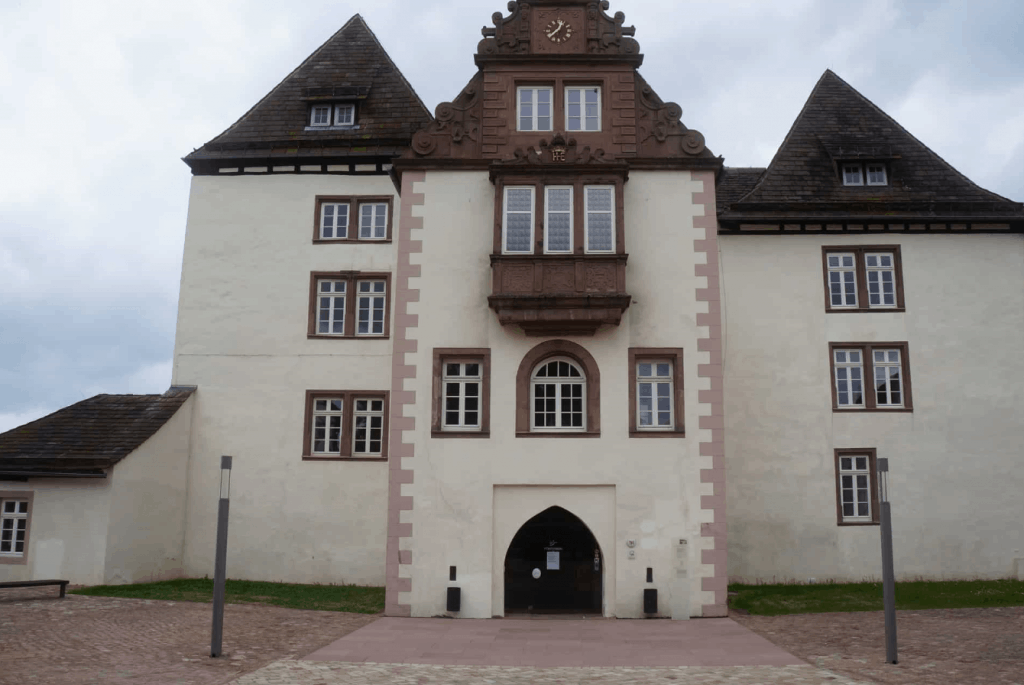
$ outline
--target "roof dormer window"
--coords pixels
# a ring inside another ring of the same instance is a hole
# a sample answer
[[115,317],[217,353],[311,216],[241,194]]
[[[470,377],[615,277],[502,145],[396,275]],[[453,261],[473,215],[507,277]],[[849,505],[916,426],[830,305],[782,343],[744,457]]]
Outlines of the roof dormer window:
[[869,163],[865,164],[857,163],[843,163],[842,168],[843,186],[883,186],[888,185],[886,169],[885,165],[881,163]]
[[310,121],[310,127],[350,127],[355,125],[355,104],[347,103],[349,104],[335,104],[315,105],[311,108]]

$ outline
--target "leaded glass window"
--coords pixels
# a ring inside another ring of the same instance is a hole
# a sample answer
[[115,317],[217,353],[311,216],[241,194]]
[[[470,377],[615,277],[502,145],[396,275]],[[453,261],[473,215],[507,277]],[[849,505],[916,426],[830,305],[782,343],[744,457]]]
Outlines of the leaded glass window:
[[615,248],[614,191],[614,186],[585,186],[584,190],[585,198],[585,251],[591,253],[614,252]]
[[504,236],[504,253],[513,253],[528,254],[533,252],[533,238],[534,216],[534,187],[530,186],[512,187],[505,187]]
[[545,220],[545,253],[568,253],[572,251],[573,222],[573,188],[569,186],[547,186],[545,190],[546,215]]

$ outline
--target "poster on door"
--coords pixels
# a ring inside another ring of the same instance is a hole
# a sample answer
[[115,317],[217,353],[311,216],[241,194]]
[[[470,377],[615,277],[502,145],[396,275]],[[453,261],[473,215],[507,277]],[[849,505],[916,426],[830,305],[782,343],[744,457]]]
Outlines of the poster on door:
[[560,551],[547,551],[547,561],[546,566],[547,570],[560,570],[559,562],[560,563]]

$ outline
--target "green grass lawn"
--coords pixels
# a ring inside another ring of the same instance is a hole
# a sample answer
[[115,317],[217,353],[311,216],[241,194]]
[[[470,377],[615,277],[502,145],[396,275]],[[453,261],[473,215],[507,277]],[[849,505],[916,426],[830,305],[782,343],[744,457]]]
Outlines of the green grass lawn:
[[[385,593],[384,587],[367,587],[344,585],[306,585],[236,580],[226,580],[226,603],[260,603],[296,609],[349,612],[369,614],[381,613],[384,609]],[[179,579],[155,583],[109,586],[96,586],[68,591],[72,594],[160,600],[198,602],[212,602],[213,579]]]
[[[739,593],[729,598],[729,606],[758,615],[774,615],[883,610],[882,583],[852,583],[848,584],[784,585],[753,585],[729,584],[729,592]],[[895,590],[897,610],[914,610],[948,608],[972,608],[1024,606],[1024,582],[1013,580],[989,580],[991,581],[897,582]]]

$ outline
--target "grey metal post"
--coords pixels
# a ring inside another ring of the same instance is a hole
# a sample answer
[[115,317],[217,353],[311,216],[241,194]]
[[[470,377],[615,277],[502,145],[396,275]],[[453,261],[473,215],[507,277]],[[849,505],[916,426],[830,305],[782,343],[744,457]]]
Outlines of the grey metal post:
[[214,579],[212,636],[211,637],[211,657],[219,657],[222,652],[223,619],[225,596],[227,541],[230,485],[230,476],[232,465],[232,456],[222,456],[221,467],[220,497],[218,505],[218,519]]
[[878,459],[877,469],[879,476],[882,572],[886,653],[886,662],[893,664],[898,663],[897,654],[897,642],[894,569],[891,512],[888,496],[888,459]]

